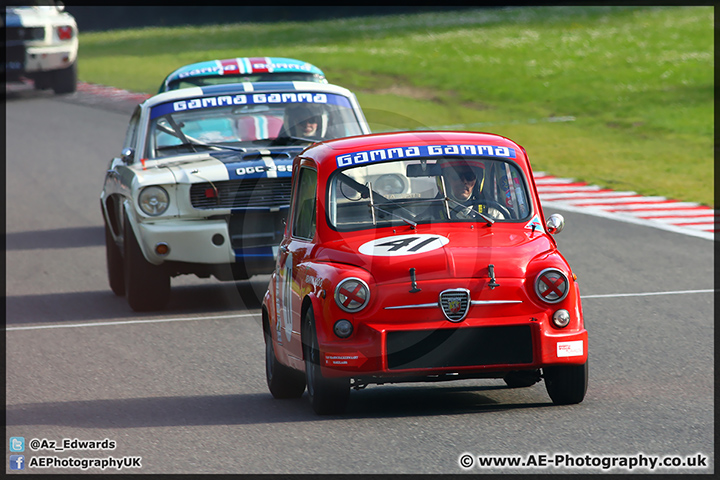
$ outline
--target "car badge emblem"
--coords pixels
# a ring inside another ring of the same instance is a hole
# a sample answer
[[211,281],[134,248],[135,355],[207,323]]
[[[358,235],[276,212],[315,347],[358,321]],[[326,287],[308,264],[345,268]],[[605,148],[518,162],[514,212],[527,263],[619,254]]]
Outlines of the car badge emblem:
[[444,315],[450,322],[460,322],[465,318],[468,312],[470,304],[470,299],[469,290],[465,289],[451,289],[440,292],[440,305]]
[[451,313],[456,314],[460,312],[461,306],[461,301],[458,299],[451,299],[448,303],[449,309]]

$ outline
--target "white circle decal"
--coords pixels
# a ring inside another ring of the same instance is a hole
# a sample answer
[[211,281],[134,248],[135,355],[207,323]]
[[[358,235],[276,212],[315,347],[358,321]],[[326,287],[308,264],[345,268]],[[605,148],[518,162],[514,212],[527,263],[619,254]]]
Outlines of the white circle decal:
[[360,246],[359,252],[365,255],[376,256],[390,256],[411,255],[425,253],[439,248],[449,243],[449,239],[443,236],[426,234],[419,234],[415,235],[402,235],[382,238],[370,241]]

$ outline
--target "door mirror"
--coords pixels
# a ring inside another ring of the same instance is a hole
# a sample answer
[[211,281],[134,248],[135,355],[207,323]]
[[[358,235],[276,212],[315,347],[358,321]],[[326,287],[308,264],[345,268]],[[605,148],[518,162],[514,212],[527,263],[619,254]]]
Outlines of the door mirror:
[[553,214],[547,219],[546,225],[547,231],[551,234],[558,234],[563,230],[564,226],[564,217],[559,214]]
[[134,150],[131,148],[124,148],[121,153],[121,159],[124,163],[129,165],[129,164],[133,163],[134,157]]

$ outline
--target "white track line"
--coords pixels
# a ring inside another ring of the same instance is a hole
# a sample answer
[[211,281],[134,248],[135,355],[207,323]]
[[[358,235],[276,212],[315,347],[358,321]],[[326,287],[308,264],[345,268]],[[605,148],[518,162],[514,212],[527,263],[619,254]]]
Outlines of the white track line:
[[99,322],[72,324],[50,325],[42,325],[19,327],[7,327],[5,331],[35,330],[65,328],[76,328],[102,326],[123,325],[139,324],[160,323],[174,322],[193,321],[205,320],[226,319],[245,317],[259,317],[260,313],[255,314],[242,314],[214,316],[194,317],[172,318],[168,318],[141,320],[115,321],[111,322]]
[[678,291],[658,292],[635,293],[621,294],[612,294],[590,295],[580,295],[581,300],[599,298],[607,298],[630,297],[656,296],[661,295],[675,295],[682,294],[705,293],[713,293],[716,291],[713,289],[703,289],[701,290],[692,290]]

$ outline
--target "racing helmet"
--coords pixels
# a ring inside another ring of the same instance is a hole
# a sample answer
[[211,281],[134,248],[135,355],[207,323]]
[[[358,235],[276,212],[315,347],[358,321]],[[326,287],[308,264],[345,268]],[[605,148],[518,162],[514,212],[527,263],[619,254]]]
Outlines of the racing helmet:
[[[481,161],[477,160],[457,159],[441,159],[439,162],[441,174],[445,180],[445,187],[447,190],[447,195],[451,198],[461,203],[466,199],[457,198],[450,185],[450,181],[454,179],[464,179],[467,181],[475,177],[476,181],[473,187],[471,196],[478,197],[483,188],[485,177],[485,164]],[[438,183],[441,181],[438,176]]]
[[[304,104],[291,106],[285,110],[283,130],[290,136],[300,137],[323,138],[327,129],[327,116],[321,105]],[[318,125],[313,133],[304,133],[306,132],[304,123],[309,121]]]

